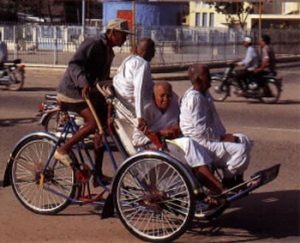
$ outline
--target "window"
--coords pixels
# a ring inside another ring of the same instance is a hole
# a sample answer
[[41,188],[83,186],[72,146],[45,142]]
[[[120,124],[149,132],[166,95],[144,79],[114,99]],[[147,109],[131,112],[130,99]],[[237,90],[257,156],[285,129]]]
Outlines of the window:
[[195,24],[196,28],[198,26],[200,26],[200,13],[196,13],[195,20]]
[[210,13],[209,16],[209,25],[210,27],[214,27],[214,13]]
[[207,13],[203,13],[202,16],[202,27],[207,27]]

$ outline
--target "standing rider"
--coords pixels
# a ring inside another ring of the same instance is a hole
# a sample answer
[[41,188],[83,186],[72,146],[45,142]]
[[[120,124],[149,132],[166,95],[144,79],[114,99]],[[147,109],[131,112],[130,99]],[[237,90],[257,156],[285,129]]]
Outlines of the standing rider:
[[[108,23],[106,32],[99,37],[86,39],[80,46],[70,61],[62,79],[58,87],[58,93],[57,98],[61,103],[62,109],[76,112],[84,118],[85,123],[68,141],[55,151],[54,157],[66,166],[70,166],[72,161],[68,154],[73,145],[96,131],[97,125],[94,117],[85,100],[89,96],[100,120],[105,121],[106,113],[106,103],[104,97],[98,92],[91,92],[96,83],[109,79],[111,64],[114,57],[113,47],[117,46],[121,47],[126,40],[129,30],[127,21],[122,19],[113,19]],[[94,142],[95,146],[95,158],[97,169],[97,173],[102,177],[105,182],[105,177],[102,173],[102,160],[104,148],[101,145],[101,136],[95,134]],[[97,184],[94,179],[94,185]]]

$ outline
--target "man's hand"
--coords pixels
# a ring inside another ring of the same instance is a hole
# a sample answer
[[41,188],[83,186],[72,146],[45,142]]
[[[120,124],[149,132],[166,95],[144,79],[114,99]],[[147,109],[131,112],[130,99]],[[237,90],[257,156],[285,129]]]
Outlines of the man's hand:
[[225,134],[225,135],[221,137],[221,141],[226,142],[231,142],[236,143],[240,140],[239,139],[238,137],[233,135],[234,134]]
[[85,99],[89,97],[89,94],[91,90],[91,88],[87,83],[83,88],[81,94],[83,99]]
[[177,138],[180,136],[181,132],[179,126],[180,125],[174,125],[172,126],[171,126],[165,129],[160,130],[159,134],[161,135],[159,136],[162,136],[166,138],[172,139]]
[[145,134],[147,134],[148,130],[148,127],[146,121],[142,118],[138,118],[138,126],[137,128],[143,132]]

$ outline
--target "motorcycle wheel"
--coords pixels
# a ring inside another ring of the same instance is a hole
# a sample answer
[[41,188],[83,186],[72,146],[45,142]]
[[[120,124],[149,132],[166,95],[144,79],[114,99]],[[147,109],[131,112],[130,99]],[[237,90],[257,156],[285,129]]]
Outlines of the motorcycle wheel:
[[215,101],[223,101],[228,97],[229,93],[229,87],[226,85],[225,84],[222,88],[221,85],[223,82],[223,80],[219,78],[214,78],[214,76],[211,80],[211,86],[209,90],[210,93],[214,100]]
[[266,85],[268,86],[270,93],[266,95],[265,92],[267,91],[262,87],[260,88],[260,92],[261,94],[260,98],[259,98],[262,103],[268,104],[272,104],[277,103],[280,97],[281,93],[281,89],[277,83],[273,82],[267,81]]
[[8,89],[13,91],[17,91],[22,89],[24,85],[25,78],[24,71],[22,70],[16,69],[12,71],[9,74],[10,79],[11,83],[8,85]]

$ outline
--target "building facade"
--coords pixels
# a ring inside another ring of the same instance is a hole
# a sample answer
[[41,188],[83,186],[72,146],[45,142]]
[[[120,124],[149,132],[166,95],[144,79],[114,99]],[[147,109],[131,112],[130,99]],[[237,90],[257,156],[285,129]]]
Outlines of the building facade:
[[[293,1],[289,0],[285,1],[277,1],[273,0],[269,1],[261,1],[261,5],[259,7],[259,1],[257,0],[253,13],[250,13],[246,19],[245,28],[250,29],[258,27],[259,18],[260,20],[261,18],[262,28],[276,28],[280,29],[285,28],[300,28],[300,1]],[[203,28],[228,28],[228,23],[226,19],[226,15],[216,12],[214,7],[208,4],[209,0],[204,1],[191,1],[189,5],[189,13],[188,24],[190,27]],[[248,4],[246,0],[244,4]],[[233,15],[236,19],[238,17]]]
[[188,1],[153,1],[149,0],[137,1],[129,1],[103,0],[103,24],[106,25],[110,19],[116,18],[118,17],[127,19],[132,26],[132,21],[134,18],[135,26],[149,27],[164,26],[179,26],[183,23],[183,19],[188,13]]

